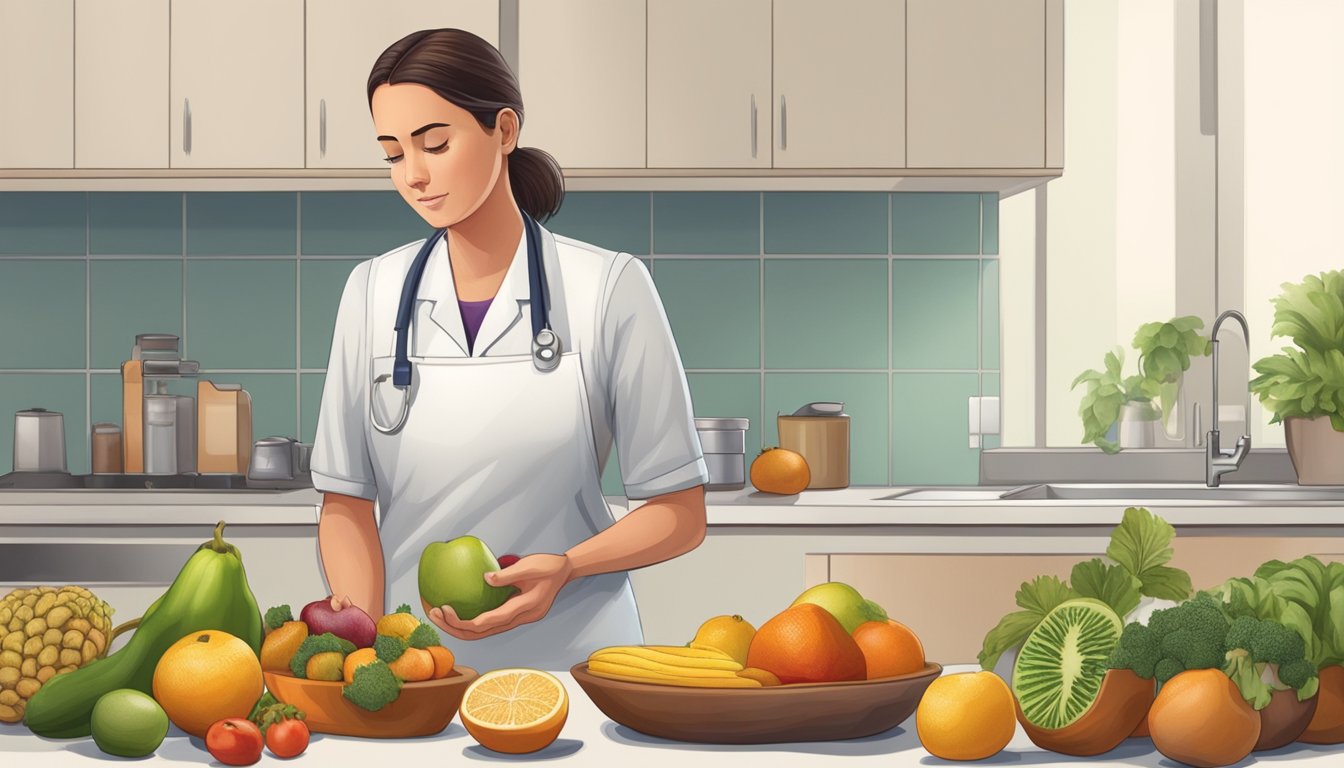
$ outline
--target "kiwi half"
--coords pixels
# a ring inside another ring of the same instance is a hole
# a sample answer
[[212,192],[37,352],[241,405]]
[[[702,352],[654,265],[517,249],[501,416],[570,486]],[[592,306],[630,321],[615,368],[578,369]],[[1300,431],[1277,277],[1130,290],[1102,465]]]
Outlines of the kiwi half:
[[1051,611],[1028,637],[1017,657],[1013,673],[1012,688],[1025,718],[1041,728],[1058,729],[1073,723],[1086,713],[1098,696],[1106,673],[1105,662],[1118,642],[1122,631],[1122,622],[1112,609],[1101,601],[1089,598],[1079,598],[1064,602]]

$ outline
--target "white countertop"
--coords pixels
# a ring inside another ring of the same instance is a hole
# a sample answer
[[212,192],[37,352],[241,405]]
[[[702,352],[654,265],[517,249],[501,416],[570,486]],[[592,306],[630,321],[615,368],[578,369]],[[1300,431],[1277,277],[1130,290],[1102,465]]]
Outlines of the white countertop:
[[[572,765],[653,768],[681,768],[692,763],[698,768],[748,768],[754,766],[879,765],[889,768],[961,764],[934,758],[921,747],[913,716],[901,725],[877,736],[844,741],[755,745],[704,745],[670,741],[645,735],[606,719],[567,672],[557,672],[570,694],[570,716],[557,742],[532,755],[501,755],[479,746],[456,719],[438,736],[399,740],[371,740],[315,734],[304,756],[284,762],[265,752],[259,765],[369,766],[387,765],[405,768],[455,763],[461,758],[485,762],[564,762]],[[980,764],[1075,766],[1117,765],[1174,768],[1181,766],[1157,752],[1149,739],[1129,739],[1109,754],[1093,758],[1073,758],[1044,751],[1032,744],[1019,727],[1007,749]],[[98,760],[121,760],[102,754],[90,738],[57,741],[37,738],[20,726],[0,725],[0,753],[6,756],[5,765],[32,767],[96,765]],[[1249,760],[1284,765],[1338,768],[1344,761],[1344,746],[1294,744],[1271,752],[1257,753]],[[136,763],[183,763],[219,765],[204,749],[203,742],[173,727],[155,755]],[[949,673],[976,669],[970,666],[949,666]]]
[[[712,527],[952,526],[1112,526],[1118,523],[1128,502],[1113,499],[1063,500],[975,498],[952,501],[882,499],[914,488],[859,486],[842,489],[805,491],[788,497],[751,490],[707,492],[707,523]],[[0,492],[0,526],[175,525],[211,525],[223,518],[233,525],[317,525],[323,494],[313,489],[283,491],[218,491],[40,490]],[[1338,504],[1321,501],[1275,502],[1226,502],[1185,498],[1139,503],[1176,526],[1342,526],[1344,517]],[[606,497],[618,518],[643,502],[617,497]]]

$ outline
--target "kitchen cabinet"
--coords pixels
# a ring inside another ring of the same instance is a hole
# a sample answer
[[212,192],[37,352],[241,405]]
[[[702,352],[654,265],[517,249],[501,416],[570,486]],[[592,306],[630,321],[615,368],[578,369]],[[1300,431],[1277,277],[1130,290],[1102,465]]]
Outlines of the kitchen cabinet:
[[393,0],[375,3],[371,0],[311,0],[305,8],[306,60],[295,67],[295,72],[306,73],[306,164],[307,168],[386,168],[385,154],[377,142],[367,96],[367,80],[375,60],[386,48],[413,31],[450,27],[468,30],[498,47],[499,41],[499,0]]
[[648,167],[653,168],[768,168],[772,165],[771,0],[740,0],[729,4],[711,0],[648,0]]
[[0,0],[0,70],[4,75],[0,82],[0,168],[71,168],[73,160],[73,40],[72,36],[74,0]]
[[[906,56],[907,66],[907,165],[912,168],[1038,168],[1046,166],[1046,146],[1062,128],[1062,117],[1051,110],[1052,119],[1047,121],[1047,90],[1053,102],[1058,96],[1054,77],[1047,85],[1047,57],[1052,71],[1061,67],[1062,33],[1056,17],[1062,13],[1061,4],[1048,0],[907,0]],[[1047,25],[1052,24],[1049,49],[1047,45]]]
[[304,155],[303,102],[303,0],[238,0],[225,4],[204,0],[171,0],[170,99],[170,155],[172,168],[224,168],[247,169],[303,168]]
[[[825,558],[825,566],[810,562],[809,573],[826,572],[828,580],[845,582],[887,610],[890,616],[909,626],[920,637],[928,658],[943,663],[975,663],[985,635],[1005,615],[1017,609],[1014,596],[1020,584],[1047,573],[1068,581],[1073,565],[1099,555],[1084,546],[1075,554],[986,554],[982,553],[840,554],[809,556],[809,561]],[[1264,562],[1275,559],[1287,561],[1311,554],[1325,561],[1344,560],[1344,537],[1225,535],[1189,536],[1178,532],[1170,565],[1188,572],[1196,589],[1208,588],[1235,576],[1249,576]]]
[[627,0],[571,0],[562,4],[547,0],[520,0],[518,25],[519,53],[518,72],[526,112],[520,145],[539,148],[553,155],[563,168],[643,168],[646,163],[646,4]]
[[169,146],[169,0],[75,0],[75,31],[74,164],[76,168],[168,168]]
[[898,168],[905,165],[905,59],[901,42],[905,37],[905,0],[841,0],[824,4],[804,0],[773,0],[774,168]]

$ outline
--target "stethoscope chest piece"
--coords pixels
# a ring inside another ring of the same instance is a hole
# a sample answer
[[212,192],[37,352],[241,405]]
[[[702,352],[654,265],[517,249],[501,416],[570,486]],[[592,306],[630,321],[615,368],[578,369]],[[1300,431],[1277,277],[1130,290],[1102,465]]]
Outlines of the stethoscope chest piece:
[[549,328],[544,328],[534,336],[532,344],[532,353],[535,365],[539,370],[546,371],[554,370],[558,366],[561,352],[560,338]]

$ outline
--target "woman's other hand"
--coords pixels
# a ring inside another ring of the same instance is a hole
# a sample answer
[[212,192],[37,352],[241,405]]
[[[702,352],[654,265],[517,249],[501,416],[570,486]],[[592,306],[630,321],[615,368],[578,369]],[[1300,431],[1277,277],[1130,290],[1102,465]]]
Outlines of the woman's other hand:
[[428,616],[431,621],[450,635],[463,640],[481,639],[541,619],[548,613],[558,593],[573,577],[573,567],[566,555],[536,554],[524,557],[514,564],[501,570],[484,574],[485,581],[492,586],[513,586],[520,591],[497,608],[481,614],[470,620],[460,619],[450,605],[429,609]]

